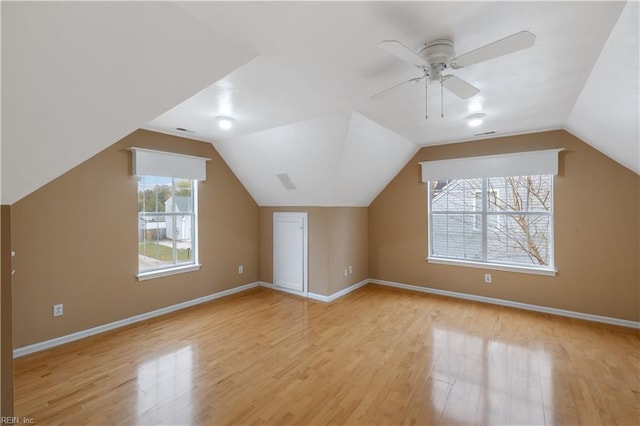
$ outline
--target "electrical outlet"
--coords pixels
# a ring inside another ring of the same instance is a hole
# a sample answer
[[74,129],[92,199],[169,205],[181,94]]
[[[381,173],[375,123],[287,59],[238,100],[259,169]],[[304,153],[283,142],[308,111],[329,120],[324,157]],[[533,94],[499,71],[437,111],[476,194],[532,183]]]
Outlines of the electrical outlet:
[[348,274],[348,270],[346,268],[344,271],[344,275],[346,278]]
[[484,282],[487,283],[492,283],[492,275],[490,274],[485,274],[484,277]]
[[352,265],[349,265],[348,270],[349,270],[349,274],[352,274],[353,273],[353,269]]
[[242,274],[244,271],[244,267],[243,265],[239,265],[238,268],[238,274]]
[[63,304],[55,304],[57,305],[53,305],[53,316],[55,317],[64,315],[63,314]]

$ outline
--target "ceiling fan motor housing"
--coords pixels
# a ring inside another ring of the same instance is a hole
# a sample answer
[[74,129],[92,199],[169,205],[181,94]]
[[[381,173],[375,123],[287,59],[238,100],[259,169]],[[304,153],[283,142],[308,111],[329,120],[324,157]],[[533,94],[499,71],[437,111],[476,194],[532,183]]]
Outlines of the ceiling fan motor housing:
[[425,46],[417,54],[424,58],[429,65],[429,81],[432,82],[439,81],[443,78],[441,72],[448,67],[449,62],[455,57],[454,43],[450,40],[444,39],[438,39],[425,44]]
[[438,39],[425,44],[425,47],[418,51],[418,55],[422,56],[430,65],[435,64],[442,63],[446,65],[455,57],[454,43],[450,40],[444,39]]

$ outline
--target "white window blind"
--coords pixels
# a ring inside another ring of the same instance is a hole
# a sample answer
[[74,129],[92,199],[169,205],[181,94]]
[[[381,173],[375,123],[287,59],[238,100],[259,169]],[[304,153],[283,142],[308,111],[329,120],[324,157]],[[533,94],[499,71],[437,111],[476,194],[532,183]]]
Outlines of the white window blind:
[[138,176],[157,176],[186,179],[202,180],[206,180],[206,161],[211,160],[208,158],[200,157],[174,153],[131,147],[133,161],[132,166],[133,175]]
[[513,176],[536,175],[556,175],[558,171],[558,153],[564,149],[551,149],[534,151],[475,157],[458,158],[454,159],[421,162],[423,182],[442,180]]

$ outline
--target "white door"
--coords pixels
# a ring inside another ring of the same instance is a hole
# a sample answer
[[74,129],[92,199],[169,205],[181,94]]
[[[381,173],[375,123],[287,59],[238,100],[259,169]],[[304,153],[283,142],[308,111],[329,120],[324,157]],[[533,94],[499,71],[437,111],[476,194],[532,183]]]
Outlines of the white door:
[[273,273],[274,285],[277,289],[306,296],[307,290],[307,213],[288,213],[274,212],[273,236],[274,246],[274,267]]

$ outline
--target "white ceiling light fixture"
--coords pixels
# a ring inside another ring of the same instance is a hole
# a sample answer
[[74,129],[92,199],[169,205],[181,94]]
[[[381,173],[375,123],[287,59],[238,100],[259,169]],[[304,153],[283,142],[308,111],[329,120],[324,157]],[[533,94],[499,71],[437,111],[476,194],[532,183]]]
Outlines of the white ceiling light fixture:
[[482,112],[483,108],[484,97],[480,95],[479,95],[475,97],[471,99],[470,99],[467,105],[467,110],[469,114],[477,113]]
[[483,117],[486,115],[483,113],[476,113],[472,114],[467,117],[469,127],[476,127],[482,124],[483,122]]
[[217,116],[216,118],[216,122],[219,128],[223,129],[224,130],[228,130],[232,128],[235,120],[233,118],[225,116]]

